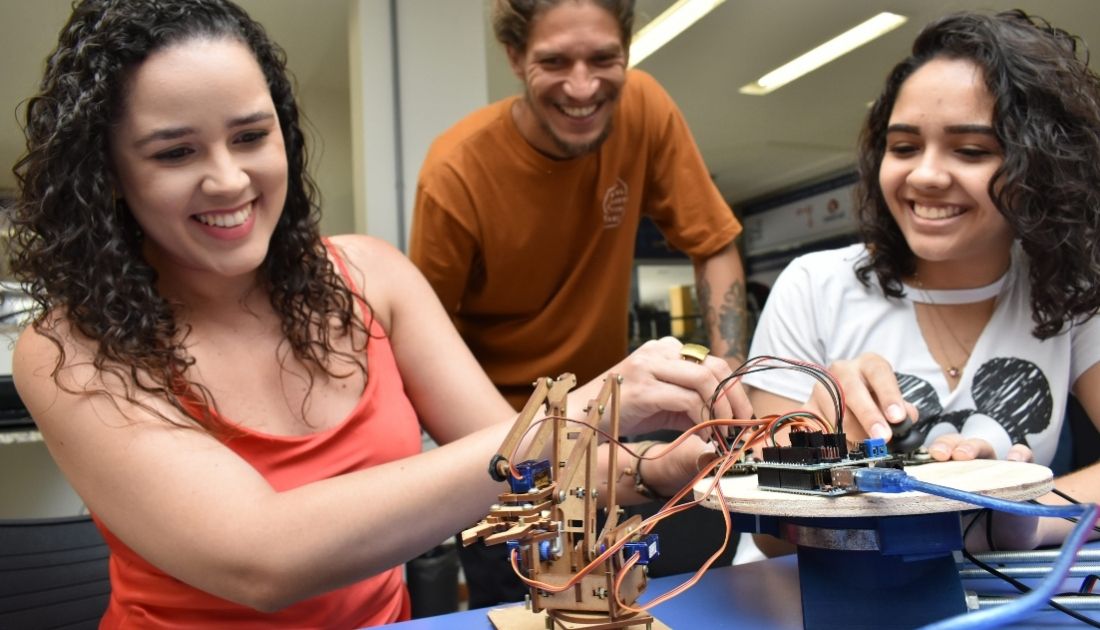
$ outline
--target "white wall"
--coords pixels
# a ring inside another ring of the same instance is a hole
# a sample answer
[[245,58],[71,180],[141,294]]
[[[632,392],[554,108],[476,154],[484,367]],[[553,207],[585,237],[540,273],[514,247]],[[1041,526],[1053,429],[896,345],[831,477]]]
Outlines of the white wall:
[[[406,0],[396,4],[396,14],[390,14],[390,3],[380,0],[353,0],[350,34],[353,167],[356,214],[355,229],[380,237],[405,250],[412,218],[416,181],[420,166],[433,139],[465,115],[488,102],[484,3],[480,0],[450,0],[441,3],[428,0]],[[391,20],[396,22],[396,32],[390,29]]]
[[304,128],[310,153],[309,170],[320,191],[321,215],[321,232],[326,235],[342,234],[355,231],[355,208],[352,179],[352,142],[350,102],[346,91],[340,91],[329,88],[304,88],[299,93],[299,106],[305,120]]

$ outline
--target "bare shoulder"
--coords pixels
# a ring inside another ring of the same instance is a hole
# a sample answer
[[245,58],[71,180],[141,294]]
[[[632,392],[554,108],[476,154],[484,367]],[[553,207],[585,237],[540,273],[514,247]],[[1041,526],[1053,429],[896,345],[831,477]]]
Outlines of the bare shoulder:
[[383,240],[357,233],[332,237],[328,240],[344,255],[353,281],[361,290],[385,328],[389,331],[396,312],[425,299],[434,299],[434,294],[420,272],[400,250]]
[[330,237],[329,242],[337,247],[346,257],[349,262],[365,271],[376,265],[391,264],[399,264],[402,260],[407,263],[407,259],[398,249],[382,239],[362,234],[346,234]]
[[[111,368],[108,360],[106,368],[96,363],[96,343],[78,332],[64,318],[52,316],[46,319],[41,327],[28,326],[19,336],[13,354],[13,380],[22,402],[45,434],[56,425],[72,426],[72,418],[85,415],[98,417],[110,426],[164,425],[164,418],[172,418],[180,424],[191,424],[191,419],[181,414],[166,401],[135,386],[128,367]],[[114,400],[108,405],[102,402]]]
[[51,315],[44,320],[41,331],[38,326],[29,326],[19,335],[13,354],[13,380],[20,396],[30,409],[44,402],[44,398],[54,398],[57,392],[57,378],[72,385],[81,382],[86,383],[95,378],[95,371],[90,364],[94,354],[89,341],[73,333],[68,323],[62,318]]

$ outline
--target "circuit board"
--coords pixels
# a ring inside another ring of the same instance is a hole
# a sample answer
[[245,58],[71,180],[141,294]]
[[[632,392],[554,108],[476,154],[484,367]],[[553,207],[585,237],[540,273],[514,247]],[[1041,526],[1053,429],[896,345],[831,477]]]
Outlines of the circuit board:
[[820,431],[791,431],[790,436],[790,446],[772,446],[762,448],[762,459],[754,463],[758,486],[763,489],[785,492],[826,496],[838,496],[855,492],[850,482],[850,470],[863,467],[880,467],[901,468],[905,465],[903,459],[890,453],[884,440],[880,438],[867,438],[849,449],[844,433],[824,433]]

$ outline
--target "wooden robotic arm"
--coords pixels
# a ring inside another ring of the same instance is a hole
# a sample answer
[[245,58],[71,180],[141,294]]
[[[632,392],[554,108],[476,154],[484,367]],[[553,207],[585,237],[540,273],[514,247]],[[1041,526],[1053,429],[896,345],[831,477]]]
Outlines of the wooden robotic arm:
[[[645,587],[646,579],[642,561],[620,576],[624,562],[623,545],[638,538],[640,516],[620,523],[621,512],[616,497],[617,448],[611,448],[607,472],[606,521],[602,532],[596,533],[599,486],[597,475],[598,426],[606,415],[609,437],[618,440],[620,376],[609,375],[596,399],[588,402],[584,421],[571,421],[566,414],[567,393],[577,384],[573,374],[565,374],[557,379],[542,378],[489,466],[489,473],[496,480],[509,482],[509,490],[502,493],[486,518],[461,534],[464,546],[481,539],[487,544],[507,543],[520,576],[530,588],[531,612],[547,611],[548,627],[583,627],[587,625],[622,628],[652,623],[650,615],[626,610],[619,604],[632,605]],[[547,411],[521,458],[516,453],[543,406]],[[549,459],[543,458],[547,441],[552,442]]]

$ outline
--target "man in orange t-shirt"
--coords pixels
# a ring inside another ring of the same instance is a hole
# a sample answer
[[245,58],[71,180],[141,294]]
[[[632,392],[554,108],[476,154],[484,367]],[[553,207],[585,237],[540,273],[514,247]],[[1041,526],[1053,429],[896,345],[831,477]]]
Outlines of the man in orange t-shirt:
[[[696,282],[712,352],[738,365],[747,346],[743,268],[734,240],[742,228],[714,185],[682,115],[667,93],[647,73],[626,70],[634,2],[591,2],[527,3],[495,0],[493,28],[526,92],[477,110],[435,140],[421,168],[409,255],[435,289],[467,344],[501,392],[519,409],[528,398],[537,377],[572,372],[583,382],[599,375],[626,355],[628,348],[628,308],[637,228],[643,216],[653,220],[672,246],[692,257]],[[479,597],[471,582],[471,606],[523,595]],[[477,580],[467,563],[467,580]]]
[[734,240],[741,228],[713,183],[682,116],[668,94],[647,73],[626,70],[630,19],[623,25],[611,12],[591,2],[560,4],[524,20],[507,0],[499,1],[493,24],[518,77],[524,80],[526,94],[494,103],[468,116],[434,141],[420,173],[409,256],[427,277],[464,338],[497,387],[518,408],[528,399],[534,379],[570,370],[582,381],[596,376],[627,354],[629,296],[637,226],[644,215],[652,219],[672,246],[692,257],[712,353],[737,361],[744,355],[745,339],[744,275]]

